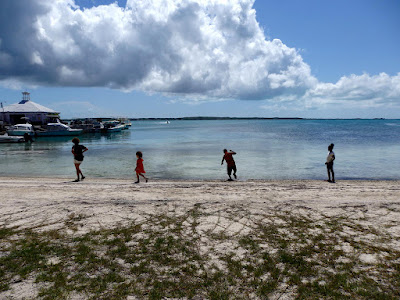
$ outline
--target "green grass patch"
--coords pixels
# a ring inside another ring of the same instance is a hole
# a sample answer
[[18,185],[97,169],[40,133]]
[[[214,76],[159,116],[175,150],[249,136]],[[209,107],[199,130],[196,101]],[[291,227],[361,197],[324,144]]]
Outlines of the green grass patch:
[[[345,217],[321,217],[315,222],[311,217],[297,213],[276,209],[256,221],[249,219],[252,225],[242,232],[230,233],[228,227],[224,229],[216,225],[214,229],[198,230],[212,213],[203,211],[201,206],[197,205],[187,212],[180,215],[169,213],[148,216],[144,222],[93,231],[82,235],[69,235],[67,230],[78,228],[85,216],[69,215],[64,229],[39,232],[32,230],[0,228],[0,296],[14,287],[13,283],[33,278],[37,288],[37,295],[31,295],[43,299],[64,299],[75,293],[90,299],[124,299],[129,295],[147,299],[179,298],[224,299],[247,299],[255,296],[262,299],[272,295],[282,295],[286,293],[297,299],[398,299],[400,295],[400,253],[376,241],[388,241],[388,234],[369,227],[365,227]],[[231,207],[224,212],[218,212],[225,220],[240,220],[249,214],[241,207]],[[361,254],[375,255],[376,260],[373,264],[360,259]],[[366,233],[374,239],[359,239]],[[350,227],[354,234],[346,233]]]

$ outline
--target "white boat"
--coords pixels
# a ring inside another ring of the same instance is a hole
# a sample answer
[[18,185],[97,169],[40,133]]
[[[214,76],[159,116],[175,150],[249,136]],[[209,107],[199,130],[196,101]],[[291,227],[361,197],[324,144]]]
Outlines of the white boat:
[[94,121],[96,122],[93,122],[93,131],[96,132],[100,132],[104,130],[104,128],[105,128],[103,123],[98,121]]
[[9,136],[7,133],[3,135],[0,135],[0,143],[14,143],[25,142],[25,138],[24,137],[16,136]]
[[124,128],[122,129],[126,130],[130,128],[131,127],[131,123],[130,122],[126,123],[125,122],[120,124],[124,126]]
[[83,129],[73,129],[69,127],[69,126],[62,123],[48,123],[47,125],[47,129],[43,131],[36,131],[37,136],[74,136],[79,135],[82,133]]
[[125,129],[125,125],[123,125],[118,121],[114,120],[112,121],[107,121],[102,124],[104,124],[104,128],[105,132],[119,132]]
[[30,124],[18,124],[11,126],[7,131],[8,135],[11,136],[23,136],[26,134],[32,136],[36,133],[35,132],[32,125]]
[[98,132],[102,132],[104,130],[104,126],[103,123],[94,119],[86,118],[88,119],[78,119],[70,121],[68,125],[73,129],[83,129],[83,132],[94,133]]
[[125,130],[130,129],[128,128],[132,126],[132,125],[130,121],[129,120],[129,119],[124,118],[120,118],[119,120],[118,118],[119,123],[124,126],[123,130]]

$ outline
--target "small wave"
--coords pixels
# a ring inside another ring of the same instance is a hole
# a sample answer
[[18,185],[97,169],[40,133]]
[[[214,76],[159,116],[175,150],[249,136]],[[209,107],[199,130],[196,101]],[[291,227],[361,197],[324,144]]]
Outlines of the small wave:
[[385,125],[390,126],[400,126],[400,124],[396,123],[385,123]]

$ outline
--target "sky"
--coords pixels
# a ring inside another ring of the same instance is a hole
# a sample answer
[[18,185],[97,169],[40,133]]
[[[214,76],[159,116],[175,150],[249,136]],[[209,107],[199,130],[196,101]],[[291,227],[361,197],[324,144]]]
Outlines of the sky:
[[30,91],[32,100],[61,112],[62,118],[107,116],[114,117],[161,117],[206,116],[258,117],[348,118],[400,118],[400,0],[354,0],[350,1],[292,0],[273,1],[259,0],[61,0],[54,1],[36,0],[1,0],[0,5],[0,100],[5,105],[19,102],[23,90]]

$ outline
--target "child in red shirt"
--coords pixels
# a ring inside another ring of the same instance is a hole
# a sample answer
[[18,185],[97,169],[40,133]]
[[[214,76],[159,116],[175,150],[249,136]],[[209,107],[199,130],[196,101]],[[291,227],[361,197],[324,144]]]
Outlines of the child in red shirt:
[[142,152],[138,151],[137,153],[136,151],[137,162],[135,170],[136,171],[137,181],[134,183],[139,183],[139,175],[143,177],[146,181],[147,182],[148,182],[148,178],[144,176],[143,172],[144,173],[146,173],[144,169],[143,163]]
[[236,174],[237,170],[235,162],[233,158],[233,154],[234,155],[237,153],[231,150],[228,153],[227,149],[223,149],[224,155],[221,162],[221,165],[223,165],[224,160],[226,161],[227,165],[227,172],[229,177],[228,181],[233,181],[233,179],[231,177],[232,170],[234,172],[233,176],[237,179],[237,175]]

